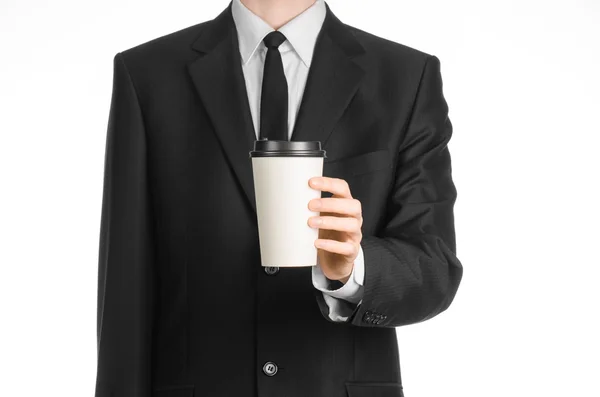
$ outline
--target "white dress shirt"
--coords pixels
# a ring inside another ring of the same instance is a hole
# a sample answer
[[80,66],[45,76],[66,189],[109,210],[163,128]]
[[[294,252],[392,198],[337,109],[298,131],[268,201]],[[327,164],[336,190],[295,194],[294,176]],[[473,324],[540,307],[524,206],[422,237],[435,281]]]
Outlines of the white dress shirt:
[[[303,94],[316,40],[326,14],[325,4],[323,0],[316,0],[313,5],[278,29],[287,39],[278,48],[281,54],[284,71],[288,86],[288,130],[290,139]],[[232,0],[232,12],[237,32],[242,66],[255,133],[259,137],[260,100],[264,62],[267,50],[262,40],[273,28],[238,0]],[[318,261],[312,269],[312,281],[315,288],[323,292],[324,298],[330,309],[329,317],[335,321],[345,321],[355,306],[341,303],[339,298],[358,306],[362,301],[364,278],[364,258],[361,246],[350,278],[341,288],[332,291],[328,287],[328,280],[324,275]]]

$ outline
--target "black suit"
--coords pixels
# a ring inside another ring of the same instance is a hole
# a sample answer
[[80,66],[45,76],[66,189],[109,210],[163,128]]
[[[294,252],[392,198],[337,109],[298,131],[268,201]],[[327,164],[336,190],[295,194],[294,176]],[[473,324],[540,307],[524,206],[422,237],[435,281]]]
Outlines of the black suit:
[[[264,272],[260,260],[250,153],[255,139],[230,5],[216,18],[117,53],[114,59],[114,82],[107,138],[99,261],[97,397],[167,396],[172,397],[399,397],[402,389],[395,327],[423,321],[445,310],[453,300],[463,273],[455,252],[453,209],[456,196],[447,144],[453,132],[443,95],[439,59],[341,23],[329,9],[317,41],[314,55],[292,140],[321,140],[327,153],[323,175],[344,178],[363,205],[364,299],[346,324],[330,321],[322,294],[311,285],[311,268],[283,268],[274,275]],[[261,368],[268,360],[279,366],[275,376],[266,376]]]

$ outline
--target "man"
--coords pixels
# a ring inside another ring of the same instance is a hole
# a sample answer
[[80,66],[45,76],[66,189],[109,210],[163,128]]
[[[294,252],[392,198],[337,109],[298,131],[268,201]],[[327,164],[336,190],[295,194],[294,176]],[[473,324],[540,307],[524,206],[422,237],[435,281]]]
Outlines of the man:
[[[449,308],[462,278],[462,266],[456,256],[453,210],[456,195],[447,145],[452,133],[437,57],[373,35],[342,23],[322,0],[234,0],[217,17],[115,54],[114,81],[107,136],[99,259],[97,397],[177,396],[294,397],[397,397],[403,395],[395,327],[427,320]],[[255,139],[288,130],[287,140],[320,141],[327,154],[322,177],[311,178],[309,186],[322,191],[322,198],[306,204],[321,215],[307,220],[308,225],[319,228],[318,267],[280,268],[261,267],[251,164],[248,154]]]

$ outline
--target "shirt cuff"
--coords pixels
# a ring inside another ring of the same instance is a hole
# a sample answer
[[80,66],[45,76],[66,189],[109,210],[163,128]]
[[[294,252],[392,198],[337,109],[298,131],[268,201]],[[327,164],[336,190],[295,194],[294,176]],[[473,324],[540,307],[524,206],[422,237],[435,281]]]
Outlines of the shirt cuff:
[[[354,305],[347,301],[333,297],[329,295],[324,292],[322,292],[325,301],[329,309],[328,315],[331,320],[337,322],[344,322],[348,321],[349,316],[353,313],[357,305]],[[358,305],[363,301],[361,300]]]

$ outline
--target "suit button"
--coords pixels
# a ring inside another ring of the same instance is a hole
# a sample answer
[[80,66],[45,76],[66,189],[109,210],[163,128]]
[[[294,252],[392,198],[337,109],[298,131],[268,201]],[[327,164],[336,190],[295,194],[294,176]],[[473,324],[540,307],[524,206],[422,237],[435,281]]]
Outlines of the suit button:
[[263,367],[263,372],[268,376],[274,376],[277,372],[278,368],[276,364],[272,362],[266,362]]
[[279,271],[279,267],[275,267],[267,266],[269,267],[264,267],[264,270],[267,275],[276,275]]
[[363,322],[370,324],[372,324],[374,320],[374,313],[369,310],[366,310],[363,315]]

